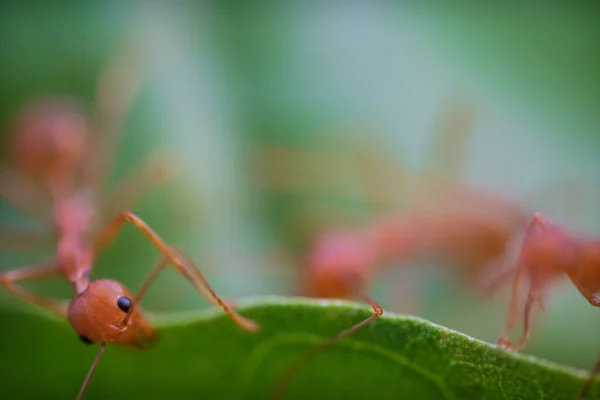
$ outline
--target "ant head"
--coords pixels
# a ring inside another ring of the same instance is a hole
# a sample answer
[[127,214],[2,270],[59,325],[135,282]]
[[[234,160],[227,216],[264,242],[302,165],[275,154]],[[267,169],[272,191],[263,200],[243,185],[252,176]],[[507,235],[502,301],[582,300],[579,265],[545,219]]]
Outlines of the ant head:
[[307,291],[309,296],[324,298],[348,298],[353,296],[357,285],[361,286],[366,283],[367,277],[375,261],[374,255],[366,242],[359,237],[351,234],[339,233],[331,233],[320,236],[315,242],[313,249],[306,261],[307,265]]
[[580,246],[579,263],[574,271],[569,274],[572,275],[579,276],[580,285],[584,286],[586,290],[593,294],[596,301],[595,306],[600,308],[600,240],[596,239],[591,240],[583,240]]
[[87,128],[85,117],[76,103],[68,98],[58,96],[37,100],[24,106],[20,111],[13,124],[13,139],[11,151],[12,160],[16,168],[33,179],[45,179],[56,176],[61,176],[72,172],[82,156]]
[[[91,281],[87,290],[73,300],[68,311],[68,320],[84,342],[88,343],[101,342],[99,343],[116,342],[141,347],[155,338],[155,332],[142,314],[139,305],[134,307],[132,294],[124,285],[116,281],[103,279]],[[126,325],[124,323],[129,315]]]

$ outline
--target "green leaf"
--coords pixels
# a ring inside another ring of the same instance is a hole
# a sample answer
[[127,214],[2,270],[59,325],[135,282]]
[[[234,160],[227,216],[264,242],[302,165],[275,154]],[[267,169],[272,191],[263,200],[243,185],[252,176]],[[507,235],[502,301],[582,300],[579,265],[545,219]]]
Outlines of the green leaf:
[[[85,398],[229,398],[265,398],[282,370],[300,354],[328,337],[370,315],[369,309],[355,303],[269,297],[244,301],[239,307],[240,313],[256,320],[262,325],[261,333],[253,334],[244,332],[217,310],[154,317],[162,338],[153,348],[144,351],[108,346]],[[576,399],[588,373],[523,355],[506,353],[489,344],[421,319],[387,313],[382,318],[319,355],[298,374],[289,387],[286,398],[324,398],[365,399],[369,398],[422,399]],[[19,398],[74,398],[96,353],[97,347],[82,344],[66,322],[37,316],[32,313],[3,313],[1,391]],[[600,387],[596,385],[590,398],[600,398]]]

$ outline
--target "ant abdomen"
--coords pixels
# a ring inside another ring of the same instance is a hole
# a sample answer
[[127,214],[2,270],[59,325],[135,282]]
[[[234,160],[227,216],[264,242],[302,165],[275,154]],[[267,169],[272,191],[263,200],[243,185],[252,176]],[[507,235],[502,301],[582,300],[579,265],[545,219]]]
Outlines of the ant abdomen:
[[25,105],[19,112],[13,124],[12,130],[13,138],[11,149],[11,156],[14,166],[21,172],[33,179],[44,180],[71,174],[76,168],[82,157],[87,129],[86,119],[75,102],[66,97],[55,96],[37,100]]
[[[68,311],[68,319],[76,332],[82,337],[93,343],[97,342],[104,343],[112,342],[139,347],[144,345],[155,338],[155,332],[143,315],[139,306],[134,307],[132,294],[124,285],[116,281],[107,279],[90,281],[87,290],[73,299]],[[130,317],[126,320],[129,313],[131,313]]]

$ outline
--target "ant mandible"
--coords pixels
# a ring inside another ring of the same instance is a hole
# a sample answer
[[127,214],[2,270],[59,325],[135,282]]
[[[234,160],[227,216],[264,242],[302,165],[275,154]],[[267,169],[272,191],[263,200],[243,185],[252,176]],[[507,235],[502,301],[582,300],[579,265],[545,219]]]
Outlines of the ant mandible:
[[[153,155],[117,189],[113,196],[98,203],[94,196],[104,184],[116,140],[115,136],[124,115],[123,109],[133,100],[137,86],[136,75],[129,70],[121,58],[115,57],[100,81],[95,118],[90,127],[80,109],[64,97],[53,97],[38,101],[27,107],[16,120],[11,150],[12,170],[6,169],[0,176],[0,195],[29,215],[48,223],[57,240],[55,258],[38,264],[9,271],[0,276],[1,285],[23,300],[37,305],[67,320],[83,342],[89,344],[100,343],[99,349],[76,399],[82,399],[107,343],[144,348],[156,338],[156,333],[138,305],[151,284],[168,265],[172,265],[208,300],[220,306],[243,329],[254,332],[260,328],[258,324],[237,314],[229,303],[218,296],[192,261],[166,242],[138,216],[130,212],[114,212],[115,209],[125,210],[150,187],[168,180],[158,169],[166,160]],[[90,279],[96,257],[117,235],[126,222],[133,224],[158,249],[162,256],[135,296],[120,282],[108,279]],[[19,281],[44,279],[57,276],[67,280],[74,290],[72,301],[62,301],[33,293],[19,285]],[[33,201],[50,195],[50,210],[44,210],[42,204]]]

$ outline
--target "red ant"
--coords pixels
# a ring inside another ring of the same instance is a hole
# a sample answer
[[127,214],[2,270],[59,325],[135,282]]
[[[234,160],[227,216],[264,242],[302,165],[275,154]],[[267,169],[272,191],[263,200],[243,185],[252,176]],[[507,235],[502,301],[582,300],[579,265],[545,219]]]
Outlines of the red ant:
[[[494,267],[506,257],[509,247],[518,231],[526,227],[528,216],[527,210],[507,201],[458,185],[454,198],[451,189],[443,199],[449,202],[449,206],[410,212],[391,218],[383,218],[366,228],[348,232],[331,232],[319,235],[305,261],[305,293],[315,298],[349,299],[360,298],[370,304],[374,312],[370,317],[356,324],[303,355],[286,372],[278,382],[274,393],[278,396],[289,381],[311,358],[333,344],[379,318],[383,313],[382,307],[365,293],[374,274],[384,264],[393,260],[413,260],[435,255],[455,263],[456,267],[465,272],[465,277],[474,285],[484,270]],[[582,242],[575,242],[561,230],[556,228],[545,231],[545,238],[539,234],[539,228],[551,226],[543,223],[537,214],[527,232],[518,268],[510,268],[501,272],[487,288],[493,290],[515,274],[515,286],[522,277],[523,273],[529,271],[532,277],[532,288],[527,302],[526,329],[529,336],[529,311],[534,300],[541,301],[538,290],[540,284],[566,271],[582,293],[594,306],[600,303],[593,295],[594,291],[589,286],[589,282],[600,282],[600,273],[591,268],[600,262],[600,241],[591,242],[582,250]],[[513,325],[517,297],[513,293],[510,318],[507,327]],[[575,255],[581,263],[590,266],[586,269],[572,268]],[[525,270],[526,265],[535,265],[539,265],[540,270]],[[545,265],[549,262],[555,263],[551,268]],[[600,370],[600,361],[596,369]]]
[[[371,316],[324,342],[294,362],[278,382],[274,392],[279,395],[291,378],[313,357],[321,351],[380,317],[384,311],[377,302],[365,295],[375,273],[384,265],[395,260],[407,261],[435,255],[454,264],[471,286],[479,287],[480,291],[484,291],[480,281],[483,272],[495,269],[504,259],[517,233],[526,227],[531,214],[526,208],[504,199],[424,172],[417,176],[411,176],[401,171],[400,176],[411,181],[414,192],[413,204],[419,204],[418,209],[390,217],[380,218],[365,228],[346,231],[330,231],[318,235],[304,261],[304,294],[318,298],[347,299],[360,298],[370,304],[374,312]],[[487,291],[493,291],[517,272],[512,268],[503,271],[486,285]],[[387,194],[371,193],[370,200],[380,203]],[[424,200],[435,199],[428,207],[423,206]],[[377,189],[377,185],[369,185],[370,190]]]
[[[463,194],[467,188],[461,188],[458,198],[451,200],[450,192],[445,199],[453,202],[453,206],[440,209],[426,209],[416,212],[410,212],[391,218],[383,218],[366,228],[350,232],[329,232],[318,237],[305,261],[305,293],[316,298],[348,299],[359,298],[370,304],[374,314],[324,342],[296,361],[286,372],[275,388],[277,395],[294,375],[316,354],[383,315],[383,308],[365,293],[374,274],[385,263],[395,260],[407,261],[435,255],[455,262],[457,267],[467,270],[466,276],[472,279],[480,274],[484,269],[503,257],[516,231],[527,222],[525,210],[513,204],[475,193]],[[497,279],[504,280],[515,271],[506,271]]]
[[[525,345],[529,338],[531,330],[530,316],[533,304],[537,302],[543,307],[543,292],[546,287],[565,273],[584,298],[594,307],[600,307],[600,299],[597,295],[600,291],[600,240],[577,237],[563,227],[549,221],[537,212],[530,223],[524,237],[516,264],[516,274],[513,284],[511,303],[503,336],[498,340],[497,344],[509,351],[517,351]],[[524,311],[524,331],[522,337],[516,344],[512,344],[508,338],[510,332],[514,327],[518,310],[519,292],[521,283],[524,278],[529,278],[529,289]],[[581,398],[585,397],[600,368],[600,361],[598,361],[591,374],[590,380],[584,387],[581,393]]]
[[[105,107],[116,102],[124,108],[133,98],[136,85],[133,74],[123,73],[129,70],[117,59],[100,82],[96,121],[88,128],[84,115],[71,102],[61,98],[50,98],[25,107],[15,126],[12,147],[13,172],[5,172],[0,183],[0,193],[16,206],[20,206],[27,213],[50,221],[53,233],[57,236],[56,257],[39,264],[9,271],[0,276],[0,281],[5,288],[25,301],[33,303],[67,319],[81,340],[86,344],[100,343],[99,351],[76,398],[83,397],[107,343],[144,348],[156,339],[156,333],[138,305],[154,280],[170,264],[205,297],[222,308],[243,329],[254,332],[260,328],[258,324],[237,314],[230,305],[216,294],[197,267],[177,250],[170,246],[139,217],[131,212],[112,212],[117,207],[127,206],[148,189],[149,173],[155,175],[158,160],[153,156],[116,191],[112,197],[101,203],[95,201],[94,196],[104,184],[118,121],[123,117],[119,106],[111,115]],[[110,279],[90,280],[95,258],[116,236],[125,222],[130,222],[145,235],[162,256],[135,296],[121,283]],[[66,279],[73,289],[74,295],[71,301],[62,301],[35,294],[19,285],[19,281],[44,279],[56,276]],[[50,216],[43,212],[28,200],[38,200],[30,195],[42,185],[52,198]],[[117,92],[119,99],[109,97]]]

